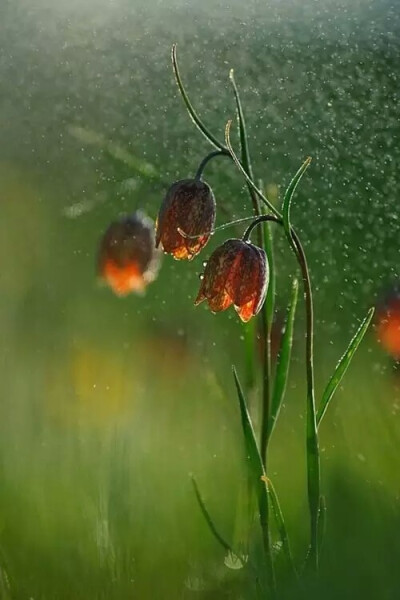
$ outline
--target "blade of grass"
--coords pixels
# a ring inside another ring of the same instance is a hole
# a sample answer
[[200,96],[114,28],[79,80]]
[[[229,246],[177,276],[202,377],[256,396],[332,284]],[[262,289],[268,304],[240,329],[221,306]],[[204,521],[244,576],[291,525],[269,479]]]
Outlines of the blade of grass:
[[229,152],[235,164],[246,180],[248,184],[257,195],[258,197],[266,206],[271,212],[273,214],[279,218],[281,218],[281,214],[266,197],[257,187],[250,176],[247,173],[238,158],[233,149],[230,139],[230,130],[232,122],[233,121],[229,120],[226,125],[225,130],[225,141]]
[[173,69],[177,84],[181,95],[187,110],[192,120],[206,139],[214,146],[222,151],[226,151],[225,146],[219,142],[217,138],[213,135],[200,118],[191,103],[181,79],[177,61],[176,44],[173,44],[171,54]]
[[265,304],[266,304],[268,327],[270,331],[274,320],[276,281],[275,266],[273,242],[273,237],[271,224],[267,222],[264,226],[264,247],[268,258],[269,268],[269,282]]
[[231,69],[229,74],[229,78],[232,84],[236,103],[238,120],[240,137],[240,141],[242,154],[242,162],[243,166],[250,177],[252,177],[252,173],[249,154],[247,138],[246,126],[245,122],[244,115],[238,90],[235,80],[234,75],[233,69]]
[[291,242],[292,236],[291,230],[290,215],[290,211],[292,199],[297,186],[311,162],[311,157],[308,157],[301,166],[291,181],[285,193],[282,206],[282,217],[285,230],[286,234]]
[[292,345],[294,324],[298,293],[298,282],[295,278],[292,285],[291,299],[281,344],[275,378],[271,407],[270,424],[268,432],[269,439],[276,424],[280,411],[286,388],[289,370]]
[[255,320],[251,320],[244,325],[244,335],[245,357],[246,374],[245,381],[245,389],[249,391],[253,390],[255,385],[256,380],[255,347]]
[[266,475],[264,469],[263,462],[257,444],[256,437],[243,392],[235,367],[232,367],[238,398],[241,416],[242,427],[249,464],[249,470],[253,477],[253,483],[257,496],[259,508],[259,516],[266,562],[269,585],[274,592],[275,588],[275,582],[274,569],[272,559],[270,534],[269,527],[269,516],[268,495],[266,487],[264,483]]
[[324,391],[319,409],[317,413],[317,426],[319,426],[328,408],[330,402],[341,381],[349,366],[351,361],[371,322],[374,312],[374,308],[370,308],[366,316],[361,323],[354,336],[351,340],[345,352],[339,361],[332,376],[327,385]]
[[265,481],[269,495],[271,500],[271,504],[278,530],[281,539],[283,551],[285,553],[288,566],[292,571],[296,579],[297,578],[297,574],[291,551],[290,543],[283,514],[282,512],[277,494],[271,480],[267,477],[263,477],[263,481]]
[[[236,105],[239,130],[241,153],[241,163],[246,173],[250,179],[253,179],[253,174],[251,160],[249,151],[247,131],[245,119],[240,97],[234,76],[234,72],[232,68],[229,74],[229,78],[232,84]],[[254,212],[257,217],[261,214],[259,200],[257,195],[250,184],[247,182],[249,194],[252,201]],[[263,247],[262,230],[259,230],[259,238],[258,242],[261,248]]]
[[212,534],[219,544],[227,551],[231,553],[236,557],[236,554],[230,545],[222,536],[218,531],[206,507],[201,495],[196,481],[192,475],[191,479],[197,501],[198,503],[204,518]]
[[319,523],[319,539],[318,543],[320,550],[322,547],[323,543],[323,539],[325,535],[326,525],[326,502],[325,497],[321,495],[320,500]]

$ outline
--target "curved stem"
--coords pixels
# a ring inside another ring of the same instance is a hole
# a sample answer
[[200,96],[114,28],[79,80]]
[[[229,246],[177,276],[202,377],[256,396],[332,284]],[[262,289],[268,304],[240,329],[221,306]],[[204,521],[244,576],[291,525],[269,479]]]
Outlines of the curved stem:
[[[311,524],[311,541],[309,557],[315,569],[318,569],[318,523],[320,503],[320,462],[314,390],[313,342],[314,324],[312,289],[308,265],[305,253],[297,233],[291,228],[291,246],[297,258],[301,270],[306,308],[306,364],[307,386],[307,454],[308,494]],[[273,215],[263,215],[253,221],[246,230],[242,240],[248,240],[252,230],[262,222],[269,221],[284,226],[283,218]]]
[[283,221],[281,218],[274,215],[261,215],[261,216],[253,220],[253,221],[248,227],[244,233],[242,237],[243,241],[248,241],[253,230],[258,225],[263,222],[274,222],[279,224],[283,226]]
[[191,103],[185,89],[181,79],[177,61],[176,50],[176,44],[173,44],[171,53],[171,57],[174,73],[179,90],[187,110],[192,120],[204,136],[212,145],[221,150],[226,150],[226,149],[211,132],[205,125],[200,118]]
[[[253,174],[249,149],[248,143],[246,123],[238,89],[234,76],[234,72],[232,68],[229,74],[229,78],[232,85],[236,103],[238,120],[241,150],[241,162],[245,171],[252,180],[253,178]],[[249,194],[252,202],[255,215],[260,216],[261,212],[257,196],[249,184],[248,186]],[[260,247],[264,247],[263,240],[263,232],[260,230],[259,239],[259,243]]]
[[196,180],[201,180],[202,178],[203,172],[205,168],[209,161],[218,156],[227,156],[231,158],[230,154],[228,150],[215,150],[206,155],[205,157],[201,162],[197,170],[195,177]]

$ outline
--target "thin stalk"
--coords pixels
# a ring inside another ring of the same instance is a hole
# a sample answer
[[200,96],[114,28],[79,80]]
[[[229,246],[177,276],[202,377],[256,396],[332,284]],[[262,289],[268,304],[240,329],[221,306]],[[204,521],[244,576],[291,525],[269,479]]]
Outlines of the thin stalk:
[[248,464],[251,477],[251,482],[257,494],[259,510],[259,517],[263,543],[269,586],[274,597],[275,595],[275,576],[271,550],[270,530],[269,521],[269,501],[267,489],[264,484],[266,476],[262,459],[257,442],[251,419],[248,410],[246,401],[235,367],[233,367],[233,372],[235,384],[238,396],[243,431],[247,453]]
[[206,155],[205,157],[201,162],[196,173],[195,178],[196,180],[200,180],[202,178],[203,172],[205,168],[209,161],[218,156],[227,156],[231,159],[229,151],[225,150],[215,150]]
[[[303,247],[295,231],[291,227],[292,248],[296,255],[301,270],[304,292],[306,311],[306,364],[307,386],[307,423],[306,434],[308,495],[310,515],[310,534],[311,538],[309,558],[314,568],[318,569],[318,524],[320,501],[320,463],[314,389],[313,344],[313,305],[311,284],[308,266]],[[274,215],[264,215],[254,220],[245,232],[243,239],[247,240],[255,227],[265,221],[275,222],[284,227],[283,219]]]
[[205,125],[198,115],[190,101],[181,79],[177,61],[176,44],[173,44],[171,53],[171,57],[175,78],[181,95],[187,110],[192,120],[206,139],[214,146],[222,151],[226,150],[225,146],[218,141],[218,140]]
[[295,567],[291,550],[290,542],[284,518],[277,494],[271,480],[267,476],[262,480],[264,480],[266,484],[268,493],[271,498],[271,502],[275,519],[281,540],[283,550],[285,554],[288,566],[293,573],[294,577],[298,579],[297,571]]
[[[313,333],[313,306],[311,285],[308,267],[304,251],[295,230],[290,226],[290,235],[288,239],[298,261],[302,274],[306,311],[306,366],[307,388],[307,418],[306,441],[307,471],[308,495],[310,518],[310,550],[309,557],[314,569],[318,569],[318,526],[320,499],[320,461],[314,389]],[[260,199],[271,211],[272,215],[258,218],[255,222],[265,220],[275,220],[284,226],[282,215],[257,187],[242,167],[232,147],[229,136],[231,121],[227,122],[225,133],[225,138],[227,146],[235,163],[244,176],[246,180]],[[252,226],[247,229],[247,236],[251,232]]]

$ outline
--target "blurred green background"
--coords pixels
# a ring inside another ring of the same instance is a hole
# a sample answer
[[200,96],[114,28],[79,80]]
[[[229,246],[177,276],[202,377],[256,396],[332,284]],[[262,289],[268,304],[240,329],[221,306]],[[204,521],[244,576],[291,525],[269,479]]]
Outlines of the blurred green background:
[[[395,0],[224,2],[109,0],[0,0],[0,332],[0,592],[5,599],[136,598],[141,600],[253,598],[253,590],[240,572],[228,568],[195,503],[189,475],[194,472],[210,511],[227,539],[240,537],[236,512],[238,495],[245,481],[241,432],[230,367],[234,362],[243,376],[244,331],[233,310],[217,316],[193,305],[203,261],[227,232],[214,237],[202,255],[188,265],[165,257],[160,274],[144,295],[119,299],[97,284],[95,265],[99,239],[112,219],[141,207],[154,218],[169,182],[192,175],[209,147],[191,123],[178,96],[170,65],[170,46],[177,41],[182,75],[195,105],[213,131],[222,138],[225,121],[236,113],[227,73],[233,66],[247,117],[255,172],[276,198],[307,155],[314,160],[296,195],[292,219],[305,242],[315,291],[317,399],[360,319],[399,275],[398,207],[400,10]],[[371,329],[340,389],[321,429],[323,486],[329,512],[319,583],[302,591],[309,598],[399,598],[400,514],[400,380]],[[272,441],[270,473],[281,499],[299,565],[303,562],[308,530],[304,461],[304,324],[302,306],[296,326],[290,383],[281,420]],[[248,214],[251,208],[241,178],[226,158],[209,165],[206,176],[218,199],[218,223]],[[278,274],[277,307],[284,311],[296,265],[279,231],[275,239]],[[252,413],[257,422],[258,390],[250,398]],[[289,598],[300,596],[283,583],[281,593]]]

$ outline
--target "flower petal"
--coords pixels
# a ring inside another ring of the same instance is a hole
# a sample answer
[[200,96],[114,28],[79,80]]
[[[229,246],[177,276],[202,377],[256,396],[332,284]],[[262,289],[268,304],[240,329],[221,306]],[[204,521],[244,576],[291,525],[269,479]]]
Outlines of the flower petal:
[[146,282],[137,264],[133,262],[125,266],[121,267],[111,260],[105,260],[102,277],[117,295],[122,296],[129,294],[131,292],[143,292],[146,286]]
[[256,313],[255,314],[255,309],[257,298],[255,297],[248,302],[247,303],[240,306],[235,305],[235,309],[237,312],[240,318],[243,322],[248,322]]
[[232,304],[232,300],[228,293],[224,289],[220,293],[213,297],[208,299],[208,304],[212,312],[218,312],[226,310]]

